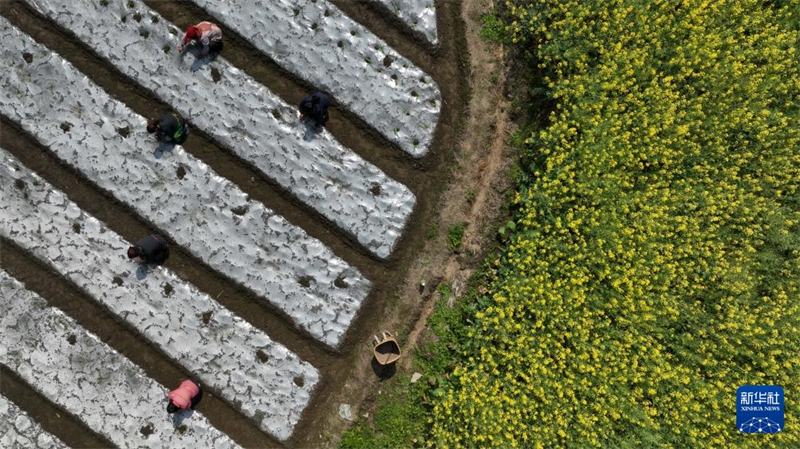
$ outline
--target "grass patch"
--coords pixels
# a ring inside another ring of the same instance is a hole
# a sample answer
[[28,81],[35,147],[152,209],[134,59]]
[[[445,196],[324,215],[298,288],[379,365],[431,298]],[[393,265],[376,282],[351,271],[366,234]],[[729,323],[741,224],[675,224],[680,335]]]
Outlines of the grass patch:
[[431,224],[426,231],[425,236],[426,240],[431,240],[435,239],[438,235],[439,229],[437,225],[435,224]]
[[486,14],[481,17],[481,21],[482,27],[480,31],[480,36],[489,41],[497,43],[503,43],[507,41],[507,33],[505,30],[505,25],[495,14]]
[[461,222],[452,226],[448,229],[447,238],[447,248],[453,251],[458,251],[461,247],[463,242],[463,238],[464,234],[467,224],[466,222]]

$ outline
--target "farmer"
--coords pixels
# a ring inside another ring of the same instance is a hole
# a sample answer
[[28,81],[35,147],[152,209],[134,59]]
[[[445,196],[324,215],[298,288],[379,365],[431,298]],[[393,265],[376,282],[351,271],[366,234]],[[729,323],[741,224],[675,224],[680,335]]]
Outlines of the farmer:
[[300,120],[304,121],[307,119],[312,120],[314,124],[317,128],[322,128],[328,119],[329,98],[323,92],[315,92],[302,100],[299,106],[300,114]]
[[202,398],[203,392],[200,384],[192,380],[187,379],[182,382],[178,388],[170,392],[168,395],[169,402],[167,406],[167,412],[171,414],[177,411],[183,411],[195,408]]
[[155,264],[160,265],[164,263],[169,256],[169,248],[165,239],[158,234],[153,234],[139,240],[134,246],[129,247],[127,253],[128,259],[135,259],[136,264]]
[[187,123],[178,113],[169,113],[153,119],[148,122],[147,127],[148,133],[156,133],[157,140],[161,142],[181,144],[187,139],[189,132],[189,128]]
[[178,49],[182,52],[190,43],[198,43],[202,45],[202,55],[205,56],[210,52],[219,53],[223,50],[222,31],[215,23],[204,21],[188,28],[183,39],[183,43],[179,45]]

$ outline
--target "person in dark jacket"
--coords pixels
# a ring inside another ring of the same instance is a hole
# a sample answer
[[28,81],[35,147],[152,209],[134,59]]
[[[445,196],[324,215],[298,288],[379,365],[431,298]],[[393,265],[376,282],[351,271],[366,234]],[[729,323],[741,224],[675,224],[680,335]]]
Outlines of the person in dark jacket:
[[197,382],[187,379],[182,382],[178,388],[170,392],[168,396],[169,401],[167,407],[167,412],[171,414],[180,410],[183,411],[195,408],[202,398],[203,393],[201,385]]
[[328,120],[328,114],[329,100],[328,96],[321,92],[315,92],[302,100],[299,106],[300,114],[300,120],[303,121],[307,119],[311,120],[317,128],[322,128]]
[[129,247],[127,254],[129,259],[134,259],[137,264],[155,264],[160,265],[164,263],[169,256],[169,248],[165,239],[157,234],[154,234],[141,239],[133,246]]
[[185,120],[177,113],[169,113],[157,118],[150,120],[147,125],[147,131],[150,133],[156,133],[156,137],[160,142],[181,144],[185,142],[189,132],[189,127]]

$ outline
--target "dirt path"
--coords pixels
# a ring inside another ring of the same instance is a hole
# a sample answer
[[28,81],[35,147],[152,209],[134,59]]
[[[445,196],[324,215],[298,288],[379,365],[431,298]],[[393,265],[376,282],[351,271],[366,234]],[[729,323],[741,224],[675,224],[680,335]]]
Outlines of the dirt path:
[[[469,106],[469,113],[459,151],[460,161],[456,169],[456,178],[442,198],[442,208],[438,218],[441,231],[459,223],[466,223],[461,254],[451,254],[443,261],[430,265],[443,268],[435,272],[422,269],[410,271],[406,294],[413,295],[413,291],[425,279],[441,279],[449,282],[455,300],[462,293],[466,283],[489,249],[494,247],[493,234],[502,211],[502,194],[511,186],[506,174],[514,162],[507,147],[509,138],[515,127],[509,120],[508,111],[511,105],[504,96],[502,87],[505,81],[504,69],[498,64],[505,59],[502,50],[496,46],[490,46],[479,36],[481,15],[489,11],[493,2],[470,1],[463,5],[462,15],[465,25],[465,34],[470,56],[470,73],[469,82],[472,95]],[[427,319],[433,310],[434,301],[428,301],[406,344],[414,347],[420,335],[425,328]],[[436,243],[446,245],[446,232],[443,232],[444,240]]]

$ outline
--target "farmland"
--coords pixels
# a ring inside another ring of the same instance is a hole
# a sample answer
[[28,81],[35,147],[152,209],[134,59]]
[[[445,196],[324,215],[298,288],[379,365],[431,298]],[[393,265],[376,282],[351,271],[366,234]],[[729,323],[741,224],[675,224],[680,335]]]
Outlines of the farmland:
[[[0,334],[10,344],[0,360],[0,405],[17,423],[4,441],[41,441],[41,445],[137,447],[152,444],[227,447],[288,447],[319,442],[321,425],[337,413],[330,401],[351,390],[346,381],[370,365],[352,366],[364,357],[363,342],[387,325],[404,332],[420,309],[419,299],[390,303],[423,243],[454,148],[451,144],[465,96],[456,51],[457,25],[436,31],[436,22],[453,25],[459,13],[456,4],[393,18],[387,6],[318,1],[297,9],[287,2],[275,2],[257,18],[255,5],[239,2],[237,11],[221,11],[217,2],[100,1],[70,2],[25,0],[0,4],[0,33],[8,43],[0,55],[6,69],[0,77],[0,185],[0,268],[4,311]],[[177,50],[184,28],[199,21],[219,17],[227,47],[217,59]],[[182,146],[161,145],[145,132],[145,121],[171,109],[188,117],[193,130]],[[170,419],[164,412],[166,393],[187,376],[203,383],[206,394],[197,412]],[[166,237],[172,255],[164,267],[138,267],[124,257],[129,244],[152,232]],[[305,94],[318,89],[332,94],[331,121],[318,132],[299,123],[296,105]],[[405,20],[417,14],[426,17],[418,30]]]
[[[800,147],[797,1],[550,1],[471,2],[388,0],[244,1],[18,0],[0,3],[0,61],[0,271],[0,337],[7,345],[0,358],[0,444],[35,441],[42,447],[135,447],[155,444],[231,447],[763,447],[799,446],[797,399],[800,333]],[[734,428],[736,389],[744,385],[781,385],[786,393],[786,426],[776,435],[744,435]],[[222,25],[226,46],[219,58],[176,50],[185,26],[210,18]],[[193,133],[183,146],[158,145],[143,129],[147,119],[172,109],[190,118]],[[138,267],[124,257],[128,244],[154,231],[166,237],[174,252],[164,267]],[[207,393],[196,412],[170,416],[163,413],[165,394],[187,376],[203,383]],[[323,131],[298,123],[296,104],[315,89],[332,97],[331,119]],[[404,353],[399,362],[387,369],[372,359],[371,337],[387,329],[397,334]]]

